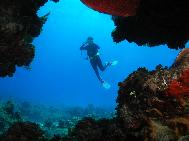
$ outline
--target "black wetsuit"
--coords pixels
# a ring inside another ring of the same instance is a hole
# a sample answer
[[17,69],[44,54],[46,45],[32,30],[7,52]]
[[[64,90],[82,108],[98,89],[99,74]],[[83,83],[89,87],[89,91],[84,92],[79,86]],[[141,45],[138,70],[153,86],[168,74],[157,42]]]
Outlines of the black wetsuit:
[[96,75],[98,79],[102,82],[103,82],[103,80],[100,75],[98,69],[98,68],[102,71],[104,71],[106,69],[107,65],[103,65],[99,55],[98,53],[98,49],[100,49],[100,47],[94,43],[92,43],[85,45],[85,44],[80,47],[80,50],[86,50],[87,52],[87,54],[90,60],[90,63],[95,72]]

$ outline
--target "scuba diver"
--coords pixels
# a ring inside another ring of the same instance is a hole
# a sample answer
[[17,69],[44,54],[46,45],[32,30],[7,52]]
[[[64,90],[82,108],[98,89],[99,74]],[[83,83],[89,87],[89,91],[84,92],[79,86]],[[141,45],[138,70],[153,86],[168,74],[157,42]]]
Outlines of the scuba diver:
[[[105,88],[109,88],[111,86],[103,80],[99,73],[98,67],[101,71],[103,71],[109,66],[113,64],[113,62],[108,62],[104,64],[106,65],[103,65],[100,57],[100,53],[97,51],[101,48],[98,45],[93,42],[93,38],[92,37],[88,37],[86,42],[84,42],[80,48],[81,52],[82,50],[86,50],[87,52],[87,56],[88,54],[87,60],[89,60],[92,67],[95,72],[95,73],[97,77],[101,83]],[[115,64],[115,61],[114,62]]]

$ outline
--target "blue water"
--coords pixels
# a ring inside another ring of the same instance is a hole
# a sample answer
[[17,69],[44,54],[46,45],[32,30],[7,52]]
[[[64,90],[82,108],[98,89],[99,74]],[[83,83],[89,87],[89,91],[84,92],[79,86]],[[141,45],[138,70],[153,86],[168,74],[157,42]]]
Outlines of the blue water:
[[[85,6],[78,0],[63,0],[57,4],[50,2],[40,9],[39,14],[40,16],[44,15],[50,11],[51,13],[48,20],[44,26],[40,36],[34,40],[34,44],[36,47],[36,55],[31,65],[32,69],[29,71],[23,68],[18,68],[13,78],[0,78],[0,96],[8,98],[11,97],[20,100],[24,100],[36,103],[59,106],[59,105],[78,106],[85,106],[89,104],[92,104],[96,106],[109,107],[114,107],[116,104],[115,100],[117,96],[118,87],[117,83],[124,80],[127,76],[139,67],[146,67],[150,70],[154,69],[156,65],[161,64],[164,66],[170,66],[173,62],[179,51],[168,49],[167,47],[161,46],[153,48],[143,47],[138,47],[136,44],[125,41],[117,44],[112,41],[111,34],[114,28],[115,28],[110,16],[92,10]],[[101,47],[100,51],[103,62],[111,60],[118,60],[119,64],[116,66],[112,66],[102,73],[102,77],[113,86],[108,90],[104,89],[100,84],[93,71],[88,61],[84,60],[85,55],[81,56],[79,48],[88,36],[94,36],[94,42]]]

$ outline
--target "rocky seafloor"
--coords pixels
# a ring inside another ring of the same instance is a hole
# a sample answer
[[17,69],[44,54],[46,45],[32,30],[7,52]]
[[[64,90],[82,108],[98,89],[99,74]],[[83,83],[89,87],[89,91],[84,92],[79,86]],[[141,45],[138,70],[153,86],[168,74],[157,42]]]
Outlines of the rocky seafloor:
[[115,114],[113,108],[108,108],[96,107],[91,104],[85,107],[78,107],[80,106],[74,107],[62,106],[56,107],[44,105],[34,104],[26,101],[20,102],[22,101],[16,101],[12,99],[4,100],[6,99],[1,99],[0,102],[0,140],[4,140],[5,136],[9,136],[9,140],[18,140],[26,135],[26,138],[35,138],[42,137],[47,140],[55,135],[58,135],[64,137],[70,132],[81,119],[85,117],[90,118],[99,119],[104,118],[108,119],[112,118]]

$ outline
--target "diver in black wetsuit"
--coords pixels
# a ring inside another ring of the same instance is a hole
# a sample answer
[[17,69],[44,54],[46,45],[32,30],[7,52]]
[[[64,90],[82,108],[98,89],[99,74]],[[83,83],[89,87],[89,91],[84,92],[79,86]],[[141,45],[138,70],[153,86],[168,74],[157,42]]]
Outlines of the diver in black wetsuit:
[[100,50],[100,47],[93,42],[93,38],[92,37],[88,37],[86,42],[84,43],[83,44],[80,48],[80,50],[86,50],[87,52],[88,58],[90,61],[90,63],[95,72],[95,73],[97,77],[100,81],[102,83],[104,83],[104,81],[101,77],[99,73],[98,68],[102,71],[104,71],[107,67],[111,65],[111,63],[109,62],[104,65],[103,65],[99,55],[100,55],[98,51],[99,48]]

